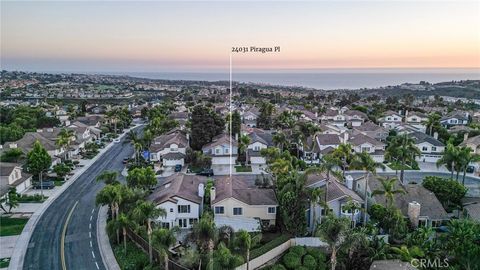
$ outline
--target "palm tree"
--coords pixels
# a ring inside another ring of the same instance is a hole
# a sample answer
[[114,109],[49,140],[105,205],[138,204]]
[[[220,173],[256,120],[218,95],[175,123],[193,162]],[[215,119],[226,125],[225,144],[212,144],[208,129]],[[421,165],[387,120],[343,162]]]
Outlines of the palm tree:
[[345,243],[349,229],[350,225],[349,226],[350,221],[346,218],[338,218],[330,214],[320,225],[318,228],[317,235],[322,240],[326,241],[331,251],[330,263],[331,265],[331,270],[335,270],[337,263],[337,253],[341,246]]
[[138,164],[140,160],[140,153],[143,148],[142,144],[138,142],[136,142],[134,143],[135,155],[135,163]]
[[217,235],[216,227],[212,216],[207,212],[205,212],[200,219],[198,223],[194,224],[191,234],[196,241],[201,253],[210,255],[210,262],[211,264],[212,255],[211,257],[214,247],[215,239]]
[[397,179],[395,178],[390,178],[392,179],[386,178],[379,178],[379,182],[380,181],[382,185],[382,189],[375,190],[372,192],[372,196],[380,195],[384,195],[387,201],[389,208],[393,208],[394,198],[395,194],[406,194],[405,190],[401,189],[396,189],[396,185]]
[[126,256],[127,250],[127,227],[131,227],[132,223],[128,217],[124,214],[122,213],[116,218],[118,219],[113,219],[108,222],[107,225],[107,229],[109,232],[109,234],[114,234],[112,233],[117,232],[117,241],[119,244],[118,230],[122,230],[123,234],[124,252]]
[[168,214],[164,208],[157,208],[154,203],[145,201],[139,201],[136,205],[132,212],[132,218],[138,222],[138,223],[146,226],[147,230],[149,246],[149,257],[152,262],[152,249],[151,251],[152,243],[152,234],[151,221],[160,217],[164,217]]
[[315,232],[316,226],[316,214],[315,207],[318,203],[320,205],[322,202],[323,201],[325,202],[324,205],[324,209],[327,201],[322,200],[322,196],[323,197],[325,192],[322,188],[318,187],[317,187],[310,189],[310,200],[313,206],[313,210],[312,217],[313,220],[312,231]]
[[459,152],[461,167],[463,170],[462,185],[465,185],[465,181],[466,173],[468,167],[471,162],[476,162],[480,161],[480,155],[472,153],[474,151],[469,147],[465,147],[465,146],[460,148]]
[[57,136],[56,145],[60,147],[65,149],[64,154],[64,160],[66,160],[69,149],[70,146],[72,141],[72,137],[74,136],[74,131],[70,129],[68,129],[62,128],[58,135]]
[[345,172],[353,159],[354,155],[353,154],[353,150],[351,145],[347,143],[341,143],[332,153],[332,155],[336,158],[341,161],[342,175],[345,176]]
[[376,169],[378,168],[385,169],[385,166],[381,163],[377,162],[373,160],[369,153],[365,152],[361,152],[356,154],[352,164],[353,165],[358,168],[363,168],[361,169],[365,171],[364,179],[365,177],[365,186],[364,201],[365,199],[364,206],[364,225],[365,227],[367,221],[368,199],[367,195],[368,185],[368,181],[370,174],[376,175]]
[[443,155],[436,163],[437,167],[442,166],[440,165],[445,165],[450,169],[451,173],[451,179],[453,179],[454,171],[458,166],[457,167],[457,162],[461,162],[459,155],[460,152],[458,147],[455,147],[451,142],[447,143],[447,146],[444,151]]
[[326,155],[322,158],[322,162],[320,165],[320,169],[321,171],[326,173],[326,182],[325,187],[324,198],[325,204],[327,204],[328,190],[329,183],[330,181],[330,177],[335,171],[334,169],[338,166],[339,162],[340,161],[331,155]]
[[399,135],[395,137],[391,140],[390,144],[387,148],[387,152],[391,153],[397,156],[398,160],[400,160],[401,171],[400,172],[400,180],[403,185],[405,166],[407,162],[411,163],[415,162],[415,157],[421,154],[420,150],[416,146],[414,140],[406,134],[402,134],[404,135]]
[[288,141],[287,136],[282,132],[280,131],[274,135],[272,139],[275,145],[280,148],[280,150],[282,153],[284,149],[288,147]]
[[101,174],[96,177],[96,180],[99,181],[103,181],[105,184],[110,185],[114,185],[119,183],[117,179],[117,172],[113,171],[103,171]]
[[168,248],[176,243],[176,239],[173,233],[173,231],[165,228],[160,228],[158,229],[157,229],[152,232],[153,244],[159,250],[161,254],[164,259],[164,269],[167,270],[169,269],[168,264]]
[[435,113],[430,113],[427,118],[426,122],[425,123],[426,127],[428,128],[430,132],[429,133],[430,136],[433,136],[433,131],[434,127],[438,127],[440,126],[440,122],[439,121],[441,117],[439,114]]
[[250,251],[251,247],[261,240],[261,234],[256,234],[256,235],[252,237],[251,234],[244,230],[239,230],[237,234],[236,240],[237,244],[240,248],[240,249],[245,251],[245,256],[247,267],[246,269],[249,270],[250,255]]
[[355,215],[355,211],[361,209],[359,203],[353,200],[349,200],[342,208],[347,211],[350,211],[351,213],[351,224],[352,228],[355,227],[355,218],[354,220]]
[[248,164],[248,146],[250,142],[250,137],[246,135],[241,135],[239,139],[239,143],[238,148],[239,151],[244,153],[245,155],[245,163]]

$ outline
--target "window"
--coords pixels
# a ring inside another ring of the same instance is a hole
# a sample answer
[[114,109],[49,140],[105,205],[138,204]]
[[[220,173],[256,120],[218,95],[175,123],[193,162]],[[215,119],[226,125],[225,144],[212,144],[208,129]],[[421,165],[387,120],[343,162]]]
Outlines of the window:
[[427,151],[429,149],[425,146],[423,146],[422,149],[422,151]]
[[243,209],[239,207],[234,207],[233,210],[233,215],[243,215]]
[[225,148],[224,152],[226,153],[224,154],[228,154],[229,152],[229,148]]
[[369,153],[370,151],[370,147],[362,147],[362,152],[366,152]]
[[215,152],[216,154],[220,154],[220,149],[218,148],[214,150],[216,151]]
[[193,224],[197,223],[197,219],[195,218],[190,218],[189,221],[189,225],[193,225]]
[[178,205],[178,213],[190,213],[190,205]]
[[215,209],[215,214],[224,214],[224,207],[222,206],[216,206]]
[[260,147],[258,146],[254,146],[254,151],[260,151]]
[[268,207],[268,214],[275,214],[276,212],[276,207]]
[[435,146],[432,146],[431,150],[434,151],[436,151],[437,150]]
[[170,208],[170,212],[173,213],[173,208]]

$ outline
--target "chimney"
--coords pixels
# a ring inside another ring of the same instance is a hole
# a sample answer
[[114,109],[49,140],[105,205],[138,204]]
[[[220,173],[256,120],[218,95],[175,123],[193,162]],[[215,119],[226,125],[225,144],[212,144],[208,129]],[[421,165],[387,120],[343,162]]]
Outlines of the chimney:
[[353,182],[354,180],[352,176],[351,175],[347,175],[345,178],[345,183],[348,189],[353,190]]
[[408,204],[408,210],[407,214],[410,221],[413,227],[416,228],[418,227],[420,213],[421,205],[415,201],[413,201]]
[[438,132],[434,132],[434,136],[433,134],[434,139],[438,139]]
[[469,134],[467,132],[466,134],[465,132],[463,141],[466,141],[468,138]]
[[216,198],[216,191],[215,187],[211,187],[210,192],[210,202],[213,202]]
[[349,139],[349,135],[348,132],[345,131],[343,134],[343,143],[347,143]]
[[198,196],[203,198],[204,196],[204,191],[205,193],[204,188],[204,184],[202,183],[201,182],[198,186]]

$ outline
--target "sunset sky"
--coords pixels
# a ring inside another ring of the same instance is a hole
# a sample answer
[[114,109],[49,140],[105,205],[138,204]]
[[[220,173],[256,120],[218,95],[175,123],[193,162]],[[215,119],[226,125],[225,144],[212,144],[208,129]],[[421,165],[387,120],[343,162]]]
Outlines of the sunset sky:
[[231,46],[281,46],[281,54],[234,54],[233,60],[237,70],[307,69],[324,68],[422,68],[452,68],[457,67],[480,68],[480,1],[451,1],[447,2],[425,1],[384,1],[260,2],[256,1],[240,2],[165,2],[158,1],[138,2],[111,1],[105,2],[86,1],[80,2],[59,1],[54,2],[25,2],[1,1],[1,69],[41,71],[140,72],[200,72],[227,70]]

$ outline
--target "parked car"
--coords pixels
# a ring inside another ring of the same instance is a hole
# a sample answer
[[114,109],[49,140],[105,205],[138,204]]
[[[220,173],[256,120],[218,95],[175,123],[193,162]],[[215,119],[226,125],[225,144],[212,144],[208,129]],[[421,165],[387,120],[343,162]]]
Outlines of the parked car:
[[214,175],[213,170],[214,169],[205,169],[200,172],[196,174],[199,175],[206,176],[210,177],[208,176],[212,176]]
[[469,173],[474,173],[475,169],[475,167],[473,166],[469,166],[466,168],[466,172]]
[[120,141],[120,139],[118,138],[116,138],[112,141],[115,143],[119,143]]
[[52,189],[56,186],[55,185],[53,181],[43,181],[42,183],[38,182],[34,183],[33,188],[36,189]]
[[182,169],[182,165],[178,164],[176,166],[175,164],[174,172],[180,172]]
[[130,159],[129,157],[125,157],[122,162],[123,164],[127,164]]

